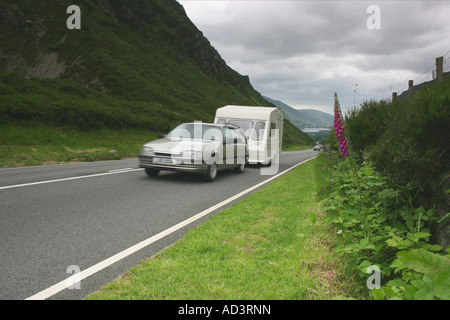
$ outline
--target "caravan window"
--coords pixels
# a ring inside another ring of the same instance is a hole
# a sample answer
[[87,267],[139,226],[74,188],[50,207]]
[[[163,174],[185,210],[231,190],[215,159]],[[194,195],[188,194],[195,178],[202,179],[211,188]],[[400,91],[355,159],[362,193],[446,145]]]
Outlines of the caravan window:
[[265,123],[265,122],[258,121],[255,125],[255,128],[253,132],[252,139],[252,140],[259,141],[263,140],[264,135]]
[[253,121],[245,120],[230,120],[229,123],[239,126],[243,131],[246,137],[249,138],[253,125]]

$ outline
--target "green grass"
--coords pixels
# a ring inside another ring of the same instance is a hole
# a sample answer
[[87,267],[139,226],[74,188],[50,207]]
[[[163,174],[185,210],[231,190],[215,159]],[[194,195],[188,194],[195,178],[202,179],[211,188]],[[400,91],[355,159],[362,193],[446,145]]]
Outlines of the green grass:
[[287,151],[285,152],[292,151],[296,151],[310,149],[313,147],[311,145],[295,144],[296,145],[291,145],[287,147],[283,146],[283,151]]
[[302,165],[286,175],[211,218],[200,226],[188,232],[186,236],[164,251],[132,268],[122,276],[86,298],[90,300],[123,299],[189,300],[268,299],[280,300],[327,299],[347,297],[352,284],[339,274],[339,260],[332,250],[335,239],[334,233],[321,219],[322,215],[316,197],[316,185],[321,176],[321,159],[316,159]]
[[0,125],[0,168],[62,163],[120,159],[137,156],[143,144],[156,138],[156,134],[145,129],[125,129],[117,130],[105,128],[82,131],[78,129],[52,127],[44,124],[37,124],[33,126],[9,125]]

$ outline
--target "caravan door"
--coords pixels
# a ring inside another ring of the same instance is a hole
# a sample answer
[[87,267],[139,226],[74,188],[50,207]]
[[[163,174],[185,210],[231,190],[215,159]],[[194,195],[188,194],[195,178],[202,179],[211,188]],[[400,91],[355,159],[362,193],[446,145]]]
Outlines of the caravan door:
[[256,147],[252,150],[254,151],[253,158],[258,162],[263,163],[268,162],[268,157],[270,157],[270,138],[268,132],[268,126],[266,121],[256,121],[254,127],[252,135],[248,144],[252,144]]

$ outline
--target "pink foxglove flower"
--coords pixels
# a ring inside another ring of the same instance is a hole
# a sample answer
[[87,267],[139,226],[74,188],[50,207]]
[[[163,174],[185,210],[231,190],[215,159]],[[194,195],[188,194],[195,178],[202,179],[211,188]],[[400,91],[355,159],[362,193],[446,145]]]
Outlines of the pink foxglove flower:
[[348,149],[348,143],[345,137],[344,128],[344,126],[342,122],[341,112],[338,99],[336,93],[335,96],[334,117],[334,121],[335,135],[338,141],[338,144],[340,152],[343,158],[347,157],[349,152]]

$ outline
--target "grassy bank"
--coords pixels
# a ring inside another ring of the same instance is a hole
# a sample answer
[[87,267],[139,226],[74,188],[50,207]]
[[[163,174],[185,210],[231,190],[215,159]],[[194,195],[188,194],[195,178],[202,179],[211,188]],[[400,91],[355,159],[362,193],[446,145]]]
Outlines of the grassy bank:
[[84,130],[65,128],[57,128],[41,124],[32,126],[6,125],[0,125],[0,168],[76,162],[118,159],[137,156],[143,144],[148,141],[156,138],[156,134],[144,129],[127,129],[117,130],[105,128],[92,130]]
[[113,299],[194,299],[198,300],[209,299],[278,299],[283,300],[306,299],[331,299],[337,297],[347,297],[352,284],[339,274],[339,260],[332,250],[335,240],[334,232],[323,222],[316,196],[316,187],[321,175],[321,159],[319,158],[302,165],[288,174],[213,217],[199,227],[188,232],[185,237],[166,250],[130,269],[127,273],[86,298],[90,300]]

